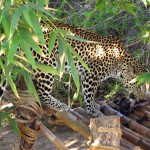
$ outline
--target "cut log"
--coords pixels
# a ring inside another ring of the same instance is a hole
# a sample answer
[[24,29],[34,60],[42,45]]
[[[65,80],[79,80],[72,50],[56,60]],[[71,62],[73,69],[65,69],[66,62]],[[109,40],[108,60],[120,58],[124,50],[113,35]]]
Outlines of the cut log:
[[89,127],[82,122],[81,120],[78,120],[78,118],[67,112],[63,111],[64,112],[57,112],[55,115],[57,118],[63,120],[63,121],[66,125],[70,127],[74,130],[78,132],[82,135],[87,139],[89,139],[90,131]]
[[144,150],[149,150],[150,148],[150,143],[147,142],[146,139],[143,138],[138,134],[129,129],[122,126],[121,129],[123,130],[121,130],[123,134],[123,137],[127,139],[132,143],[135,145],[139,146]]
[[[132,150],[135,146],[131,143],[125,139],[123,137],[120,142],[122,147],[125,149],[130,150]],[[122,150],[122,148],[120,149]]]
[[119,150],[120,148],[120,141],[122,133],[121,134],[120,125],[120,117],[116,116],[106,116],[102,117],[90,119],[90,142],[92,146],[93,147],[90,149],[94,149],[94,147],[99,147],[99,149],[105,148],[106,149],[114,149]]
[[150,129],[150,122],[146,121],[141,121],[141,124],[146,127]]

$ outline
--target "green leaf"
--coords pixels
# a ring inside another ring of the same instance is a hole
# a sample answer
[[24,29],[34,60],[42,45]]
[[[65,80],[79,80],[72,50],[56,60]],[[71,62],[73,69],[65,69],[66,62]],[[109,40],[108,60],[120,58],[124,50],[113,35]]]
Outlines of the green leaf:
[[58,37],[58,44],[59,52],[59,56],[63,55],[63,54],[66,50],[67,49],[65,44],[66,44],[64,40],[60,37]]
[[20,45],[25,54],[26,57],[34,69],[36,69],[35,60],[33,56],[33,54],[30,49],[30,45],[21,37],[20,38]]
[[81,96],[80,95],[79,100],[80,107],[83,107],[83,100]]
[[20,98],[19,97],[16,86],[13,81],[11,77],[7,71],[6,74],[7,80],[9,84],[11,87],[11,88],[16,96],[16,97]]
[[43,12],[54,19],[56,20],[58,19],[54,17],[50,14],[52,13],[50,13],[46,10],[44,10],[44,8],[40,6],[29,2],[28,5],[29,8],[39,10]]
[[10,10],[9,9],[11,5],[11,0],[5,0],[4,3],[4,11]]
[[55,42],[57,37],[57,35],[53,30],[50,34],[49,43],[48,44],[49,54],[50,56],[54,47]]
[[36,62],[36,67],[40,70],[46,73],[50,73],[54,75],[58,75],[59,77],[59,72],[51,66],[49,66],[42,64],[38,62]]
[[148,44],[150,44],[150,37],[148,40]]
[[39,98],[35,87],[32,80],[30,75],[29,74],[29,73],[24,70],[22,70],[25,81],[29,92],[34,95],[34,96],[41,106],[41,103]]
[[39,40],[43,45],[45,42],[44,36],[39,22],[37,17],[33,10],[30,9],[29,11],[29,15],[32,25],[33,29],[35,32],[35,33],[37,36]]
[[17,60],[13,60],[12,63],[17,66],[25,70],[30,73],[32,72],[24,65],[18,61]]
[[31,20],[29,16],[29,8],[25,8],[23,11],[23,15],[27,23],[33,28]]
[[146,80],[147,83],[150,84],[150,71],[147,75]]
[[44,4],[47,5],[49,4],[49,0],[44,0]]
[[79,93],[76,93],[74,94],[72,99],[74,100],[72,101],[76,101],[79,95]]
[[18,35],[16,35],[12,37],[11,43],[9,47],[10,47],[8,53],[7,59],[8,63],[12,61],[13,58],[15,53],[16,53],[17,49],[19,46],[19,40],[20,40]]
[[136,78],[136,80],[139,82],[137,84],[139,85],[146,81],[147,79],[150,75],[150,73],[148,72],[144,72],[146,73],[143,73]]
[[1,24],[3,16],[3,10],[0,9],[0,24]]
[[[16,56],[17,60],[18,58],[21,63],[26,63],[23,65],[28,66],[30,65],[30,63],[24,55],[16,54],[15,53],[15,58]],[[14,61],[14,60],[13,59],[13,61]]]
[[15,85],[10,75],[10,73],[12,69],[14,66],[14,65],[11,61],[8,66],[5,62],[4,66],[5,70],[5,75],[9,84],[11,87],[11,88],[16,96],[17,97],[19,98],[19,96]]
[[96,0],[96,8],[100,9],[100,11],[101,11],[106,8],[106,1],[104,0]]
[[9,114],[6,114],[6,117],[10,123],[12,127],[13,131],[15,131],[20,137],[20,134],[16,121],[9,116]]
[[4,65],[0,56],[0,68],[1,68],[3,73],[5,73]]
[[128,11],[132,14],[135,15],[135,12],[133,8],[133,5],[129,3],[130,4],[126,4],[125,7],[127,10]]
[[63,36],[68,35],[72,35],[72,32],[66,30],[60,29],[54,29],[53,31],[56,33],[62,34]]
[[36,0],[32,0],[32,3],[36,3]]
[[64,69],[66,56],[65,52],[66,54],[66,49],[67,49],[65,45],[65,43],[62,38],[59,37],[58,40],[58,50],[59,48],[58,57],[58,69],[61,74],[61,77],[63,72],[64,72]]
[[69,49],[67,49],[67,54],[66,52],[67,56],[67,57],[69,64],[72,76],[74,80],[75,84],[77,88],[77,94],[79,92],[80,86],[79,78],[77,69],[76,68],[74,63],[73,58]]
[[134,56],[138,56],[142,54],[144,52],[141,50],[136,50],[134,54]]
[[21,15],[22,15],[23,10],[27,7],[23,6],[20,6],[16,11],[12,18],[10,29],[10,34],[9,38],[11,38],[14,33],[16,28]]
[[[37,0],[37,4],[43,9],[44,9],[44,0]],[[38,10],[38,18],[41,19],[41,18],[43,14],[43,12],[41,10]]]
[[5,80],[5,67],[3,63],[1,57],[0,59],[0,67],[2,71],[1,77],[1,81],[0,81],[1,83],[2,85]]
[[1,52],[3,54],[5,54],[6,50],[7,50],[9,49],[9,45],[8,40],[5,40],[1,45],[0,53]]
[[4,117],[5,113],[4,111],[0,111],[0,128],[2,125],[2,121]]
[[35,50],[39,55],[43,55],[43,53],[41,49],[39,48],[38,44],[34,41],[33,36],[29,31],[30,30],[24,29],[20,29],[19,32],[20,32],[20,36],[30,45],[31,48],[32,46],[33,50]]
[[71,35],[67,35],[64,37],[71,39],[77,40],[83,42],[91,42],[93,41],[89,41],[85,39],[81,38],[77,36]]
[[8,22],[6,18],[3,16],[2,20],[2,24],[7,38],[9,37],[10,31],[10,27]]

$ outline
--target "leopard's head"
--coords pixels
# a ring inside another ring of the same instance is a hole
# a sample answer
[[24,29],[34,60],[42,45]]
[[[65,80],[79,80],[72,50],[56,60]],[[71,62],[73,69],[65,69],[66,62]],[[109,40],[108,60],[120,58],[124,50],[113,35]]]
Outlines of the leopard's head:
[[[138,99],[144,99],[142,98],[146,97],[150,98],[150,89],[147,85],[146,83],[142,83],[141,85],[136,84],[138,83],[137,78],[139,75],[145,72],[145,70],[143,70],[141,66],[135,61],[131,59],[127,60],[129,61],[124,61],[121,65],[121,77],[124,85],[127,89],[129,93],[133,93]],[[130,61],[131,60],[133,61]]]

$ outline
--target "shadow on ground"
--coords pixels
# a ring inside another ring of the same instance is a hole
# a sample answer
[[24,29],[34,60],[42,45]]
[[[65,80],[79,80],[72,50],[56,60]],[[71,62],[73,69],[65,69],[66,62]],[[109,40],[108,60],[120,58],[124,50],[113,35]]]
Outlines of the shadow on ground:
[[[86,139],[85,139],[78,133],[74,131],[66,126],[54,125],[50,125],[48,128],[61,140],[64,144],[65,145],[67,146],[69,150],[86,150],[87,148]],[[18,147],[19,143],[17,135],[13,132],[10,126],[5,126],[7,127],[0,128],[0,150],[12,150],[16,147]],[[43,135],[39,135],[41,136],[39,137],[34,148],[34,150],[57,150]]]

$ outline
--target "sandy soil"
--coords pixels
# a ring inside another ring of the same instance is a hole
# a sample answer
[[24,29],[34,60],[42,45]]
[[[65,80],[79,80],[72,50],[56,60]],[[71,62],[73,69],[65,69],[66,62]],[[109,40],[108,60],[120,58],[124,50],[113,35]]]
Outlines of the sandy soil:
[[[52,132],[67,146],[69,150],[87,150],[87,148],[88,148],[86,143],[87,141],[78,133],[74,131],[66,126],[60,125],[49,125],[49,127],[48,127],[51,131]],[[0,128],[0,150],[12,150],[19,145],[18,143],[18,139],[17,135],[13,132],[10,126],[5,126],[7,127]],[[58,150],[42,135],[41,134],[37,141],[35,146],[34,150]]]

